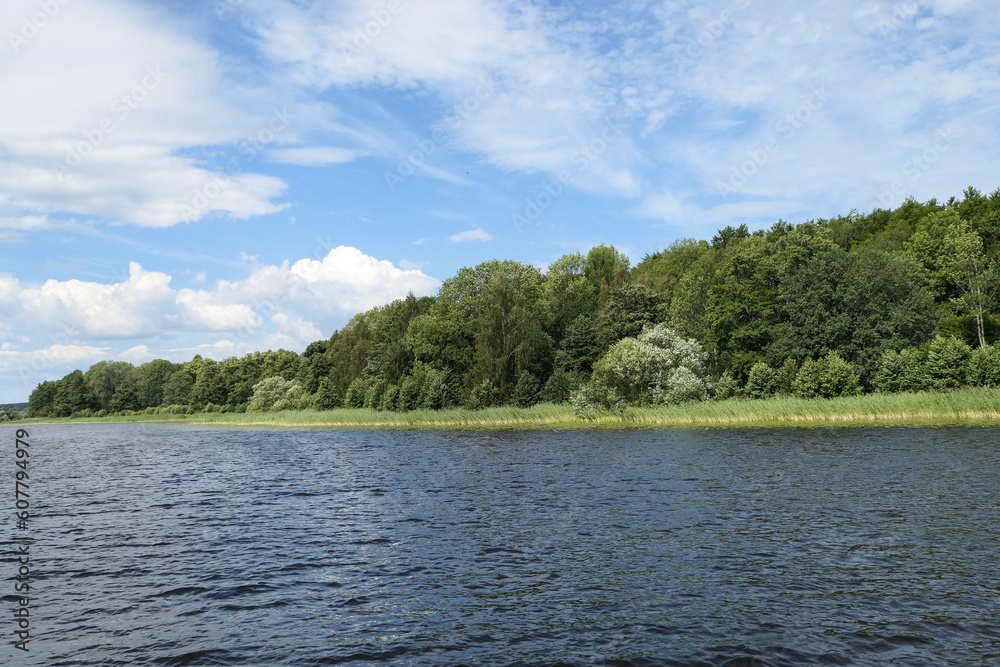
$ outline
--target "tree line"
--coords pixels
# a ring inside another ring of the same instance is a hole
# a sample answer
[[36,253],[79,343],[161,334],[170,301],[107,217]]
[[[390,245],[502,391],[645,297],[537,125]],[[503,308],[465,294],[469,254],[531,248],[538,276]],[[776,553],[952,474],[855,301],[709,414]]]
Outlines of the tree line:
[[400,410],[517,405],[573,400],[581,415],[595,409],[697,400],[779,395],[830,396],[864,392],[944,389],[969,384],[996,385],[1000,380],[1000,317],[996,316],[1000,265],[1000,189],[987,196],[969,187],[961,200],[917,202],[910,199],[897,208],[791,224],[779,220],[768,229],[751,232],[746,225],[726,226],[710,240],[682,239],[632,265],[615,247],[604,245],[560,257],[545,271],[511,260],[494,260],[460,270],[431,297],[409,297],[359,314],[328,339],[312,343],[300,354],[280,349],[217,362],[197,356],[186,364],[157,360],[139,365],[106,360],[56,381],[42,382],[31,394],[28,413],[34,417],[146,412],[247,411],[347,407]]

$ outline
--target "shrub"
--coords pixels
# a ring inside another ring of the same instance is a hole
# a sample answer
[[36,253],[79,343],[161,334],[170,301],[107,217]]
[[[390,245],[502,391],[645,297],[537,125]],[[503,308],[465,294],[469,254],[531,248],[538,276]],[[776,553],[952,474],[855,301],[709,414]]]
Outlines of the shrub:
[[366,391],[363,406],[365,408],[376,410],[380,408],[382,401],[382,397],[388,387],[388,381],[383,378],[379,378],[371,383]]
[[661,405],[704,399],[711,388],[704,375],[704,351],[695,340],[682,338],[663,323],[645,330],[638,338],[625,338],[611,347],[602,359],[595,364],[594,372],[582,396],[605,409],[619,409],[628,405]]
[[539,397],[541,401],[553,403],[562,403],[570,400],[570,394],[578,389],[585,384],[586,380],[585,376],[579,372],[572,372],[561,369],[556,369],[550,377],[541,391]]
[[325,377],[320,380],[317,391],[315,404],[318,410],[331,410],[344,405],[344,399],[337,390],[335,383],[331,381],[329,377]]
[[872,388],[876,391],[882,393],[899,393],[903,367],[903,359],[897,351],[891,350],[885,350],[877,362],[876,368],[872,376]]
[[797,362],[792,358],[787,358],[781,368],[777,373],[778,392],[782,395],[793,395],[794,391],[794,382],[799,369]]
[[856,395],[861,393],[859,376],[852,366],[841,358],[837,353],[831,351],[823,360],[808,360],[804,362],[799,370],[793,385],[795,395],[804,398],[814,398],[818,397],[827,398]]
[[967,384],[971,355],[971,348],[964,342],[956,338],[938,336],[927,345],[926,367],[930,385],[937,390],[956,388]]
[[979,348],[973,351],[970,358],[969,383],[979,386],[996,387],[1000,386],[1000,346],[993,345],[983,348]]
[[589,385],[585,385],[578,390],[571,392],[569,399],[574,415],[580,418],[588,420],[596,419],[599,415],[599,411],[597,407],[597,399],[589,392]]
[[931,388],[931,382],[925,363],[927,355],[926,348],[907,348],[900,352],[900,362],[899,391],[925,391]]
[[449,372],[429,367],[425,367],[419,370],[423,376],[421,386],[420,405],[425,409],[441,409],[455,405],[455,400],[449,380]]
[[531,373],[525,372],[519,377],[512,396],[512,402],[516,407],[525,408],[531,407],[539,402],[540,398],[541,384],[537,378]]
[[398,407],[400,391],[398,385],[389,385],[386,389],[382,396],[381,403],[378,409],[384,411],[395,411],[399,409]]
[[716,382],[714,388],[714,397],[718,400],[726,400],[732,398],[738,398],[742,396],[742,391],[738,382],[727,369],[719,378]]
[[423,376],[408,375],[404,377],[400,386],[399,407],[400,411],[408,411],[418,409],[420,406],[423,380]]
[[499,406],[501,396],[499,390],[490,379],[486,379],[472,390],[470,397],[470,407],[473,409],[482,409]]
[[823,371],[821,362],[809,359],[805,361],[800,367],[793,385],[793,391],[795,395],[801,398],[815,398],[821,396]]
[[769,398],[775,396],[779,390],[779,383],[778,372],[765,362],[757,362],[750,370],[745,390],[746,394],[749,398],[756,399]]
[[860,378],[855,368],[834,352],[830,352],[823,361],[824,365],[823,369],[822,388],[823,395],[827,397],[848,396],[861,394]]
[[363,408],[368,391],[372,382],[372,378],[362,377],[357,377],[349,386],[346,393],[344,401],[344,406],[350,408]]

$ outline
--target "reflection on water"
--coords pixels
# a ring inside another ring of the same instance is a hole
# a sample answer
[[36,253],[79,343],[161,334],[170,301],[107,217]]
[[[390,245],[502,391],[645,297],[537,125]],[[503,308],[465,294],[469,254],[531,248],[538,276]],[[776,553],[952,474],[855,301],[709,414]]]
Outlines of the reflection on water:
[[4,664],[75,665],[324,665],[390,662],[398,664],[823,665],[1000,665],[1000,449],[998,428],[474,433],[198,430],[161,424],[32,428],[36,554],[35,641],[29,662],[8,643],[0,651]]

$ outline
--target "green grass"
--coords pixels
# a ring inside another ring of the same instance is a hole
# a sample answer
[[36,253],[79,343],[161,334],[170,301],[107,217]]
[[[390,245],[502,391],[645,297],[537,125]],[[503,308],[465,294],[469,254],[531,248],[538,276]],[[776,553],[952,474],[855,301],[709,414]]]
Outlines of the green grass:
[[205,413],[193,415],[145,415],[98,418],[29,420],[20,423],[105,423],[162,422],[241,427],[270,426],[327,428],[444,429],[488,429],[536,428],[547,429],[676,426],[784,426],[959,423],[964,424],[995,423],[1000,421],[1000,388],[969,388],[950,392],[907,393],[823,399],[778,398],[763,400],[736,400],[696,403],[661,408],[632,408],[620,414],[605,414],[590,421],[576,418],[568,405],[541,404],[527,409],[508,407],[481,410],[453,409],[437,411],[383,412],[361,409],[313,410],[272,413]]

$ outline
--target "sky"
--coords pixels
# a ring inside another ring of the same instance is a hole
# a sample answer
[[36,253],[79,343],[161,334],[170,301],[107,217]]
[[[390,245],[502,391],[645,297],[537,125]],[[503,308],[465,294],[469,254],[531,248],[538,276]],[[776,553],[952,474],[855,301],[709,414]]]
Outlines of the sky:
[[681,238],[710,238],[718,228],[745,223],[753,229],[897,206],[907,198],[947,200],[971,186],[990,193],[1000,185],[1000,44],[995,3],[985,0],[843,0],[833,3],[769,0],[593,2],[589,0],[160,0],[3,0],[0,20],[0,403],[25,401],[35,385],[104,359],[189,361],[195,354],[218,359],[279,347],[300,352],[312,341],[327,338],[357,313],[412,293],[428,296],[458,270],[496,257],[545,267],[562,255],[612,243],[635,262]]

